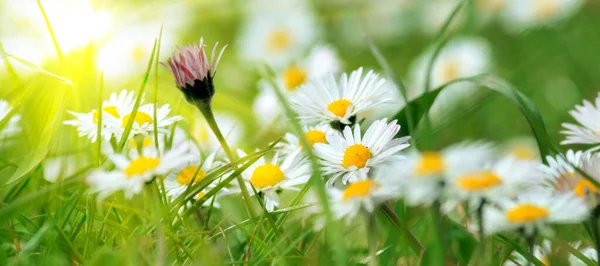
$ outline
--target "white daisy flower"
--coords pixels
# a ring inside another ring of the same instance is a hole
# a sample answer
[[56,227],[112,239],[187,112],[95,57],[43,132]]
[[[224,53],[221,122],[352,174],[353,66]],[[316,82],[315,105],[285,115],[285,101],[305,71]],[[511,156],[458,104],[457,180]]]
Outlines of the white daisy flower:
[[[596,249],[592,247],[583,248],[579,247],[580,245],[576,243],[573,246],[579,249],[582,254],[594,262],[598,262],[598,255]],[[570,266],[586,266],[588,265],[577,257],[572,254],[569,254],[569,260]]]
[[573,193],[555,194],[548,190],[537,189],[521,194],[515,199],[506,198],[501,201],[497,201],[497,206],[486,205],[484,209],[484,229],[486,234],[489,235],[499,232],[517,229],[522,229],[525,236],[530,236],[536,232],[544,235],[552,235],[553,233],[549,225],[552,224],[567,224],[578,223],[586,219],[589,213],[589,209],[584,201]]
[[379,176],[371,179],[358,180],[354,182],[348,183],[346,187],[342,190],[333,187],[328,189],[329,194],[331,198],[332,206],[336,219],[345,219],[346,223],[350,223],[361,211],[372,213],[378,205],[386,201],[399,198],[400,194],[400,190],[396,182],[391,182],[390,178],[383,177]]
[[69,177],[77,173],[82,170],[87,166],[88,166],[89,160],[86,154],[71,154],[69,155],[65,155],[45,158],[42,165],[43,169],[43,174],[44,178],[49,182],[54,182],[61,179]]
[[592,206],[596,206],[600,197],[600,190],[591,182],[576,171],[575,167],[579,168],[595,180],[600,181],[600,159],[599,155],[578,151],[568,150],[564,157],[560,154],[555,157],[547,156],[548,165],[541,165],[540,168],[545,174],[550,184],[560,193],[572,193],[582,198]]
[[[438,34],[453,11],[458,5],[461,2],[457,0],[429,0],[429,1],[422,1],[420,25],[424,34],[431,35]],[[464,7],[462,7],[459,14],[456,16],[450,25],[449,30],[453,31],[457,29],[459,25],[461,25],[464,20]]]
[[565,20],[578,11],[584,3],[584,0],[506,0],[507,2],[503,14],[504,25],[507,31],[513,32],[517,32],[538,26],[548,25],[552,25]]
[[277,2],[269,1],[269,5],[252,14],[248,22],[244,23],[245,27],[242,33],[240,47],[241,53],[249,61],[259,63],[266,63],[276,68],[280,68],[288,64],[299,57],[307,51],[309,47],[313,44],[319,33],[319,28],[316,23],[313,12],[308,8],[301,6],[287,6],[296,4],[289,1],[283,1]]
[[[212,153],[205,158],[200,167],[197,166],[200,164],[199,155],[194,159],[186,163],[185,166],[177,168],[173,171],[171,171],[164,181],[165,188],[167,192],[167,196],[173,201],[183,194],[190,185],[193,179],[194,184],[198,183],[206,177],[206,175],[223,164],[215,161],[215,153]],[[195,198],[196,201],[201,198],[211,189],[215,187],[219,180],[217,179],[200,192]],[[210,206],[212,200],[208,200],[204,202],[203,206]],[[218,202],[215,201],[214,206],[218,206]],[[224,188],[225,192],[228,188]]]
[[[154,131],[154,123],[156,123],[158,131],[162,133],[168,133],[169,131],[167,127],[178,121],[184,119],[179,115],[168,117],[171,110],[169,104],[166,104],[157,108],[155,118],[153,118],[154,110],[154,104],[146,104],[139,107],[136,114],[131,128],[131,132],[133,135],[137,134],[148,135],[149,133]],[[118,132],[116,135],[120,138],[131,118],[131,112],[120,117],[116,124],[108,125],[119,129],[114,130]]]
[[[327,136],[333,134],[338,134],[338,132],[334,130],[328,125],[318,125],[316,126],[303,126],[304,135],[309,145],[313,147],[315,143],[327,143]],[[295,135],[291,133],[286,133],[282,142],[278,143],[275,147],[283,154],[290,154],[294,153],[298,149],[302,150],[303,148],[302,144],[299,138]]]
[[331,134],[326,137],[327,143],[315,143],[313,147],[320,158],[323,166],[323,175],[331,175],[327,184],[333,184],[338,178],[342,177],[342,183],[353,182],[366,178],[371,168],[384,163],[394,161],[404,158],[397,153],[409,146],[408,141],[409,137],[394,138],[400,129],[400,125],[394,120],[388,124],[386,119],[382,119],[372,123],[363,136],[359,126],[355,126],[353,131],[349,126],[345,128],[342,134]]
[[[444,47],[433,64],[431,79],[431,90],[451,81],[484,73],[489,72],[491,68],[491,48],[486,40],[477,38],[459,38],[451,41]],[[426,51],[413,63],[410,73],[414,91],[412,91],[410,96],[415,97],[424,93],[424,81],[427,74],[427,67],[434,51],[435,47],[431,47]],[[465,85],[459,85],[454,87],[460,87]]]
[[151,181],[153,177],[163,175],[183,165],[188,161],[194,158],[193,154],[189,154],[186,146],[177,147],[164,153],[159,157],[157,151],[152,144],[138,152],[135,148],[130,151],[130,156],[126,156],[122,154],[115,154],[108,156],[117,169],[109,172],[99,170],[94,172],[88,177],[87,181],[90,185],[93,192],[99,192],[99,199],[102,199],[115,192],[120,190],[124,191],[126,198],[131,198],[132,196],[140,193],[147,182]]
[[[190,135],[199,145],[203,150],[212,151],[220,149],[221,146],[214,134],[202,116],[197,116],[190,126]],[[230,146],[234,147],[239,144],[244,134],[244,124],[234,116],[222,113],[215,113],[215,119],[227,142]]]
[[383,170],[390,175],[398,177],[398,181],[403,188],[403,194],[408,205],[429,205],[442,196],[443,189],[449,177],[455,176],[459,176],[464,173],[481,171],[485,165],[490,163],[494,157],[493,150],[490,144],[482,142],[476,142],[472,143],[463,143],[452,145],[438,152],[432,151],[428,151],[420,153],[414,151],[406,160]]
[[[20,129],[19,123],[21,116],[17,114],[13,114],[0,128],[0,142],[4,142],[4,140],[14,136],[21,131],[21,127]],[[0,121],[4,121],[9,114],[13,111],[13,107],[8,102],[4,100],[0,100]]]
[[581,125],[577,125],[569,123],[563,123],[562,126],[566,129],[560,132],[566,135],[566,139],[561,142],[562,145],[571,144],[600,144],[600,121],[596,118],[600,117],[600,92],[593,104],[586,100],[583,101],[583,105],[576,105],[574,110],[569,111],[569,114]]
[[[279,163],[277,152],[269,164],[263,156],[255,163],[246,169],[242,174],[243,179],[255,188],[257,192],[262,193],[266,210],[270,212],[280,205],[279,194],[282,190],[299,190],[298,186],[307,182],[313,173],[310,165],[306,159],[299,156],[300,150],[295,151],[297,152],[288,155]],[[243,151],[238,150],[239,157],[247,156]]]
[[[545,265],[551,265],[548,257],[552,251],[552,244],[549,240],[545,239],[540,245],[536,245],[533,247],[533,251],[532,255],[539,260]],[[516,251],[513,251],[508,259],[504,262],[503,266],[519,266],[526,265],[530,264],[529,260]]]
[[528,137],[520,137],[518,138],[514,138],[506,142],[501,146],[505,157],[513,157],[519,160],[524,160],[540,162],[539,148],[534,138]]
[[[120,119],[133,109],[135,100],[135,91],[122,90],[118,95],[116,92],[111,93],[108,100],[103,101],[102,108],[102,119],[103,123],[101,135],[103,140],[109,140],[115,133],[123,134],[115,125],[118,125]],[[87,113],[79,113],[68,111],[71,114],[75,116],[76,120],[69,120],[62,122],[65,124],[77,127],[79,136],[88,137],[90,140],[95,141],[97,137],[98,125],[100,114],[97,109]]]
[[370,70],[363,78],[363,69],[361,68],[352,72],[349,77],[345,72],[340,78],[339,83],[335,80],[334,75],[331,74],[322,79],[310,81],[306,84],[301,86],[293,97],[291,101],[301,119],[307,123],[316,123],[320,124],[331,123],[341,123],[347,125],[353,124],[356,120],[359,113],[377,108],[380,104],[392,102],[392,97],[389,86],[384,86],[386,81]]
[[448,190],[451,198],[455,198],[461,201],[466,201],[470,203],[475,207],[479,205],[484,200],[494,202],[499,198],[515,196],[526,189],[541,183],[541,173],[538,169],[538,164],[534,162],[522,160],[518,160],[513,157],[506,157],[480,170],[474,171],[466,171],[459,175],[451,176],[447,180]]
[[[313,49],[306,59],[296,64],[290,64],[279,73],[276,80],[278,87],[284,89],[283,92],[292,95],[296,92],[298,87],[304,84],[309,80],[313,80],[322,78],[328,74],[336,74],[340,71],[341,65],[340,61],[334,49],[328,46],[318,46]],[[259,84],[260,92],[255,99],[253,106],[254,111],[258,118],[258,120],[264,124],[271,124],[278,118],[283,118],[283,110],[272,86],[269,82],[261,81]]]

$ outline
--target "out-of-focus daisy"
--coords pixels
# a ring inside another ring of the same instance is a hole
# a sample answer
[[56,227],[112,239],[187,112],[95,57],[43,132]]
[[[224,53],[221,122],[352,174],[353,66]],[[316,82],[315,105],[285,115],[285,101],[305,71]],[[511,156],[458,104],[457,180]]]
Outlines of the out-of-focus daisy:
[[484,232],[489,235],[499,232],[516,229],[522,229],[525,236],[530,236],[535,233],[539,233],[543,235],[553,235],[549,224],[568,224],[580,222],[587,218],[589,210],[584,201],[573,193],[555,194],[548,190],[537,189],[523,193],[515,199],[507,198],[496,202],[498,206],[492,206],[488,205],[484,210]]
[[[167,192],[167,196],[174,200],[183,194],[193,181],[194,184],[198,183],[202,180],[213,170],[222,165],[220,162],[215,162],[215,153],[212,153],[204,159],[200,167],[197,166],[201,163],[198,159],[193,160],[187,163],[184,167],[180,167],[171,172],[164,181],[165,188]],[[195,200],[202,198],[209,190],[215,187],[217,182],[213,182],[195,197]],[[208,200],[203,204],[206,206],[210,206],[212,200]],[[217,202],[214,202],[215,206],[219,206]],[[225,187],[224,190],[228,190]]]
[[[424,34],[430,35],[434,35],[440,32],[443,26],[451,14],[453,10],[457,7],[460,1],[456,0],[432,0],[428,1],[423,1],[421,8],[421,14],[420,25]],[[455,30],[461,23],[464,19],[464,5],[459,12],[460,12],[454,19],[450,25],[449,30]]]
[[596,118],[600,116],[600,92],[593,104],[586,100],[583,101],[583,105],[576,105],[574,110],[569,111],[569,114],[581,125],[577,125],[569,123],[563,123],[562,126],[566,129],[560,132],[566,135],[566,139],[561,142],[562,145],[569,144],[596,144],[600,143],[600,121]]
[[320,158],[323,166],[323,174],[332,176],[328,179],[328,184],[333,184],[338,178],[342,177],[342,183],[353,182],[366,178],[371,168],[384,163],[398,160],[404,158],[397,153],[409,146],[408,141],[409,137],[394,138],[400,129],[400,126],[395,119],[388,124],[386,119],[382,119],[372,123],[363,136],[359,126],[355,126],[353,131],[349,126],[345,128],[342,134],[331,134],[326,137],[327,143],[315,143],[313,147]]
[[[167,127],[178,121],[183,119],[179,115],[168,117],[171,110],[168,104],[158,107],[157,105],[156,118],[153,118],[154,110],[154,104],[146,104],[139,107],[135,115],[133,124],[131,130],[132,134],[141,134],[146,135],[153,131],[155,122],[156,124],[158,132],[167,133],[168,131]],[[125,128],[130,121],[132,113],[129,113],[122,116],[114,126],[124,131]],[[118,132],[117,136],[119,137],[123,132],[119,130],[114,130]]]
[[575,167],[580,169],[594,179],[600,182],[600,156],[580,151],[567,150],[566,156],[558,155],[555,157],[547,156],[548,165],[542,165],[540,169],[545,173],[550,182],[559,193],[572,193],[586,200],[592,206],[596,206],[600,197],[600,190],[590,181],[576,171]]
[[502,13],[505,8],[507,4],[507,0],[475,0],[474,2],[477,12],[477,17],[480,24],[484,25],[494,18],[498,17]]
[[[330,126],[326,125],[320,125],[316,126],[303,126],[303,133],[309,145],[312,147],[317,143],[328,143],[327,136],[331,134],[339,134],[338,132],[333,130]],[[294,152],[299,149],[303,149],[302,143],[299,138],[295,135],[291,133],[286,133],[284,137],[284,141],[280,143],[276,146],[282,154],[290,154]]]
[[249,61],[260,63],[266,63],[277,68],[284,67],[307,52],[308,48],[313,44],[319,33],[319,28],[316,24],[313,12],[309,8],[302,6],[295,6],[296,2],[300,5],[299,1],[285,1],[275,2],[269,1],[269,6],[265,6],[258,12],[251,13],[244,29],[238,46],[241,50],[241,54]]
[[443,188],[446,184],[448,178],[452,176],[459,176],[464,173],[481,171],[485,165],[490,163],[494,157],[493,150],[490,144],[481,142],[476,142],[472,143],[462,143],[450,146],[438,152],[432,151],[428,151],[420,153],[415,152],[407,157],[408,159],[386,169],[386,173],[396,176],[401,184],[406,203],[410,205],[429,205],[439,198],[442,194]]
[[[2,141],[13,136],[21,130],[19,124],[18,124],[21,118],[21,116],[17,114],[11,114],[11,111],[13,111],[13,107],[5,100],[0,100],[0,142],[4,142]],[[10,113],[11,117],[7,118]]]
[[43,161],[43,169],[44,179],[50,182],[54,182],[61,179],[65,178],[70,177],[75,174],[82,170],[86,167],[88,162],[88,158],[83,154],[70,154],[72,155],[67,155],[51,157],[47,158]]
[[[199,145],[203,150],[212,151],[219,149],[221,147],[217,139],[206,122],[202,117],[197,117],[190,126],[190,132],[191,136]],[[231,115],[222,113],[216,113],[215,118],[228,144],[234,147],[239,143],[243,136],[244,132],[244,124],[235,117]]]
[[513,157],[507,157],[477,171],[465,171],[461,174],[449,177],[448,182],[450,198],[455,197],[460,200],[475,204],[481,204],[482,200],[494,201],[500,197],[510,197],[518,195],[519,193],[532,186],[541,184],[541,173],[538,169],[538,164],[530,161],[518,160]]
[[[469,77],[489,72],[491,69],[491,50],[486,40],[475,38],[460,38],[451,41],[444,47],[433,64],[430,79],[430,91],[442,85],[457,79]],[[432,117],[436,118],[439,114],[443,114],[447,113],[451,106],[458,102],[466,102],[474,100],[473,94],[478,88],[470,83],[463,83],[461,84],[455,84],[445,89],[437,96],[436,101],[431,108]],[[422,95],[425,91],[425,79],[427,75],[427,67],[435,48],[433,47],[424,52],[411,67],[411,84],[409,92],[409,98],[414,98]]]
[[536,141],[532,138],[514,138],[504,143],[502,147],[505,156],[509,157],[513,157],[520,160],[539,161],[540,158],[539,151]]
[[503,16],[504,25],[507,31],[516,32],[538,26],[555,24],[568,18],[578,11],[585,1],[583,0],[506,0],[506,8],[504,9]]
[[[594,248],[590,247],[584,248],[579,247],[580,245],[576,243],[576,244],[572,245],[576,248],[579,249],[582,254],[594,262],[598,262],[598,256],[597,252]],[[574,255],[573,254],[569,254],[569,260],[570,266],[587,266],[588,264],[584,262]]]
[[339,123],[347,125],[355,124],[357,114],[366,111],[374,109],[384,103],[388,103],[392,101],[389,85],[384,87],[385,81],[372,71],[370,71],[363,77],[363,69],[361,68],[352,72],[349,77],[345,72],[340,78],[339,83],[335,80],[334,75],[331,74],[322,79],[311,81],[300,87],[292,99],[292,103],[296,109],[301,120],[307,123],[316,123],[320,124],[331,123]]
[[[270,162],[266,162],[265,158],[261,157],[258,161],[250,166],[242,173],[242,177],[257,190],[257,192],[262,193],[266,210],[270,212],[280,205],[279,194],[282,190],[300,190],[296,186],[306,183],[309,179],[312,173],[311,168],[306,159],[299,156],[300,150],[295,151],[297,152],[288,155],[279,163],[277,153]],[[247,155],[241,150],[237,152],[242,157]]]
[[[292,63],[278,73],[276,82],[279,88],[283,89],[283,92],[292,95],[297,91],[298,87],[306,83],[310,80],[320,79],[329,74],[337,74],[340,70],[340,61],[335,51],[330,46],[319,46],[314,48],[306,59],[298,63]],[[255,112],[260,119],[258,120],[265,124],[269,124],[279,117],[283,117],[283,112],[278,99],[271,84],[262,80],[259,84],[261,91],[254,101],[253,107]]]
[[[108,140],[115,134],[121,131],[114,125],[118,125],[120,119],[127,114],[130,113],[133,108],[135,100],[135,92],[126,90],[122,90],[118,95],[116,92],[111,93],[108,100],[103,101],[102,108],[102,137],[104,140]],[[79,136],[84,136],[94,141],[96,140],[100,115],[97,109],[87,113],[79,113],[68,111],[71,114],[77,119],[64,121],[64,124],[76,126],[79,134]]]
[[[161,52],[159,50],[160,62],[168,57],[170,51],[163,48],[168,47],[173,47],[177,38],[176,33],[186,26],[187,22],[185,18],[188,17],[190,10],[185,4],[176,2],[151,2],[145,4],[144,8],[132,7],[116,10],[115,16],[120,16],[119,27],[115,27],[107,38],[100,45],[96,62],[97,68],[102,71],[107,79],[124,79],[134,77],[141,77],[144,71],[152,51],[154,40],[157,38],[162,26],[161,47]],[[136,8],[136,12],[129,12],[131,8]]]
[[116,166],[116,170],[107,172],[100,170],[92,173],[87,180],[90,185],[93,192],[98,192],[100,200],[117,191],[123,190],[127,198],[140,193],[147,182],[151,181],[153,177],[163,175],[182,166],[188,161],[193,160],[194,156],[188,152],[188,147],[184,146],[177,147],[159,156],[157,151],[152,144],[138,152],[135,148],[131,150],[128,157],[122,154],[113,154],[108,157]]
[[[488,72],[491,68],[490,63],[491,50],[488,44],[485,40],[476,38],[460,38],[452,41],[444,47],[433,64],[431,79],[431,90],[456,79],[473,76],[479,74]],[[411,77],[413,86],[418,90],[413,92],[415,97],[423,92],[424,82],[427,72],[427,67],[435,48],[430,48],[418,58],[412,66]]]
[[[551,253],[552,249],[552,245],[550,241],[546,239],[540,245],[536,245],[533,247],[533,251],[532,255],[539,260],[545,265],[551,265],[548,257]],[[529,260],[521,255],[519,252],[513,251],[507,261],[502,265],[507,266],[519,266],[526,265],[530,264]]]
[[331,198],[332,206],[336,219],[344,219],[348,223],[352,221],[361,210],[371,214],[378,205],[388,200],[397,199],[400,195],[400,190],[396,183],[391,181],[389,177],[380,176],[375,178],[360,180],[355,181],[347,184],[345,188],[341,190],[333,187],[329,189],[329,194]]

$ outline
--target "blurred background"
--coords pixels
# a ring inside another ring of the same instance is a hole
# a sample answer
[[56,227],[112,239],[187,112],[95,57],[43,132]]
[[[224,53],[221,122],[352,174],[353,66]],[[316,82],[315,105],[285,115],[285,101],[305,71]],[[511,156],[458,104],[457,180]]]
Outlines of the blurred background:
[[[284,135],[287,125],[264,77],[264,65],[274,69],[278,83],[292,91],[295,86],[328,73],[348,72],[362,67],[384,74],[366,44],[364,36],[368,36],[381,50],[399,77],[406,83],[410,100],[423,92],[427,62],[439,41],[438,33],[460,0],[337,0],[251,1],[229,0],[181,1],[43,0],[0,0],[0,85],[0,98],[12,104],[21,117],[22,134],[14,138],[16,148],[5,148],[0,155],[0,174],[11,175],[19,166],[20,158],[44,149],[46,161],[64,157],[69,161],[83,161],[92,156],[90,140],[78,137],[75,129],[60,122],[74,117],[66,111],[87,112],[97,108],[99,96],[107,100],[109,94],[124,89],[139,90],[154,43],[162,28],[159,55],[161,61],[166,60],[179,44],[198,42],[202,37],[211,51],[213,44],[228,45],[219,64],[214,104],[219,122],[229,134],[230,141],[239,147],[253,149]],[[571,121],[568,111],[585,99],[594,99],[600,86],[600,0],[476,0],[468,2],[449,26],[452,37],[433,66],[431,87],[435,88],[454,79],[484,73],[493,73],[510,81],[533,101],[542,114],[552,140],[556,143],[563,138],[559,135],[561,122]],[[481,139],[529,143],[530,128],[517,108],[498,95],[459,84],[443,93],[432,112],[433,132],[427,132],[437,147],[467,139]],[[215,143],[196,110],[183,100],[166,68],[159,66],[152,69],[146,89],[146,101],[169,105],[186,119],[178,124],[190,132],[203,147],[214,147]],[[391,118],[404,104],[399,96],[398,102],[374,116]]]

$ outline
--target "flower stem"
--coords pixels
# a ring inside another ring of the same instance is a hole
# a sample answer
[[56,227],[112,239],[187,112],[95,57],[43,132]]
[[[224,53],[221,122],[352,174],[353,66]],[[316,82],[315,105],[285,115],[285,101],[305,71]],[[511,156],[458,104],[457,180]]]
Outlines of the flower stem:
[[479,232],[480,248],[483,253],[481,256],[483,258],[483,262],[486,263],[487,259],[486,255],[487,253],[485,239],[485,235],[483,217],[483,212],[484,206],[486,203],[485,199],[481,199],[481,201],[477,209],[477,219]]
[[[197,102],[196,106],[200,111],[203,115],[209,126],[215,135],[220,144],[229,160],[233,162],[237,160],[237,158],[231,150],[219,128],[213,114],[210,102]],[[236,178],[242,193],[243,198],[250,214],[252,217],[256,217],[257,214],[252,205],[249,192],[247,187],[241,176],[242,175],[237,175]],[[238,167],[233,166],[234,169]]]

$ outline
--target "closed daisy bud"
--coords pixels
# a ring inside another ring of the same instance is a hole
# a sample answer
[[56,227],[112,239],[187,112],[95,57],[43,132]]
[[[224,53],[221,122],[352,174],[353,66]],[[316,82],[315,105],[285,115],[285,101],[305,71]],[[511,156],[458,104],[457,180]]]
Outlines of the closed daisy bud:
[[207,56],[204,47],[203,39],[201,39],[199,45],[193,44],[179,47],[177,51],[173,53],[172,57],[162,64],[167,67],[175,77],[176,86],[183,92],[187,100],[193,104],[199,102],[210,102],[214,94],[213,80],[219,60],[225,48],[223,48],[215,60],[215,56],[218,43],[214,45],[210,60]]

